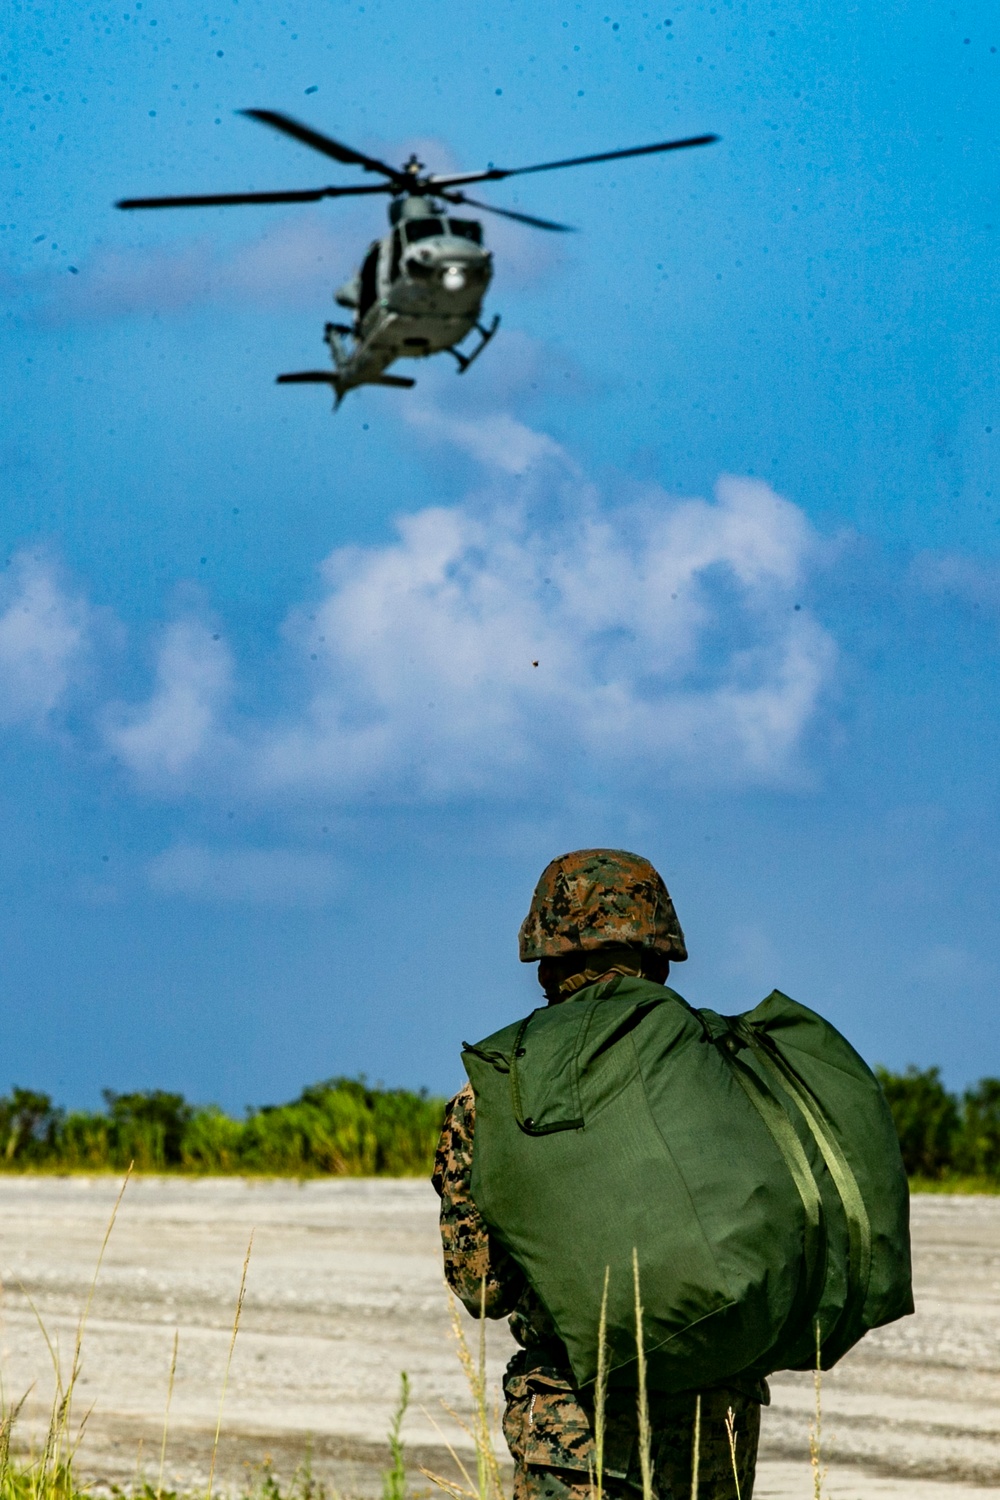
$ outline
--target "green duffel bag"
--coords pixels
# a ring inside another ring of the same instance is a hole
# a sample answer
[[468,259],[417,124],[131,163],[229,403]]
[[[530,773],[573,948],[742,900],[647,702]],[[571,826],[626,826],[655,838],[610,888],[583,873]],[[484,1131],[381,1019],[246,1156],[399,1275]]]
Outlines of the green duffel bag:
[[699,1388],[741,1375],[814,1365],[818,1351],[826,1369],[869,1330],[912,1312],[907,1184],[893,1122],[878,1082],[858,1054],[829,1022],[777,991],[747,1014],[727,1018],[691,1007],[674,991],[644,979],[615,977],[560,1004],[543,1008],[462,1052],[477,1102],[471,1192],[491,1231],[517,1260],[554,1321],[581,1387],[596,1376],[601,1295],[608,1268],[607,1341],[612,1385],[634,1384],[636,1369],[633,1251],[638,1260],[650,1388],[664,1393]]

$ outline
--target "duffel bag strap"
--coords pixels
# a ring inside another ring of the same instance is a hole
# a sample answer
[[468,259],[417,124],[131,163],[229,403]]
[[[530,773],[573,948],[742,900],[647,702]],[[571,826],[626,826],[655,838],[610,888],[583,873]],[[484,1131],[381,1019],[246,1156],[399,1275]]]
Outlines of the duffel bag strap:
[[811,1312],[818,1305],[821,1289],[816,1282],[825,1268],[822,1198],[808,1157],[800,1139],[779,1098],[775,1096],[764,1079],[739,1059],[738,1054],[745,1047],[751,1048],[756,1056],[755,1040],[736,1032],[729,1020],[712,1011],[700,1009],[696,1012],[703,1024],[708,1037],[728,1063],[734,1076],[759,1114],[786,1164],[802,1203],[804,1215],[803,1253],[806,1267],[806,1275],[803,1301]]
[[855,1174],[829,1124],[820,1102],[776,1046],[753,1027],[738,1019],[733,1024],[737,1035],[748,1044],[760,1066],[791,1096],[814,1137],[841,1200],[848,1228],[848,1292],[843,1315],[844,1321],[860,1316],[866,1299],[871,1268],[871,1223]]

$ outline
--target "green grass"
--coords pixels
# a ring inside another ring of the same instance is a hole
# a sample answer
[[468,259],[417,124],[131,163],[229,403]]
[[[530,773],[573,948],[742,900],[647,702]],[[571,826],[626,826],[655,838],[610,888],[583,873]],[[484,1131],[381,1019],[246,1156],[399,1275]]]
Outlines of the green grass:
[[122,1094],[105,1091],[106,1109],[93,1112],[61,1110],[44,1093],[18,1088],[0,1099],[0,1170],[19,1172],[122,1172],[132,1163],[136,1172],[284,1176],[409,1176],[429,1174],[443,1116],[444,1101],[424,1093],[370,1086],[362,1079],[336,1078],[310,1086],[290,1103],[247,1110],[245,1119],[232,1118],[215,1106],[193,1106],[181,1095],[159,1090]]
[[[38,1462],[10,1457],[0,1473],[0,1500],[94,1500],[87,1486],[77,1478],[72,1464],[57,1470],[41,1471]],[[283,1483],[275,1474],[269,1460],[257,1465],[246,1464],[246,1478],[236,1490],[227,1492],[227,1500],[342,1500],[337,1491],[314,1476],[308,1456],[296,1469],[289,1480]],[[205,1500],[200,1493],[158,1487],[143,1479],[127,1489],[113,1488],[113,1494],[131,1500]]]
[[1000,1191],[1000,1181],[995,1177],[982,1177],[962,1175],[955,1173],[947,1173],[937,1178],[913,1177],[909,1179],[910,1191],[915,1194],[976,1195],[997,1195]]

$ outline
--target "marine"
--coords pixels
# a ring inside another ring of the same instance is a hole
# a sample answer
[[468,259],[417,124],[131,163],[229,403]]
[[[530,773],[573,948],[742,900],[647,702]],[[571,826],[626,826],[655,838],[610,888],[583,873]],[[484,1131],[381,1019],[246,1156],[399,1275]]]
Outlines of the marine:
[[[504,1378],[504,1434],[514,1461],[514,1500],[591,1500],[596,1470],[594,1387],[577,1383],[567,1352],[550,1316],[521,1267],[485,1221],[472,1192],[476,1136],[476,1099],[470,1082],[448,1103],[432,1180],[441,1200],[440,1223],[446,1280],[472,1315],[507,1319],[518,1347]],[[538,963],[538,979],[550,1007],[563,1004],[623,975],[665,984],[671,963],[687,959],[684,937],[664,881],[647,859],[621,850],[593,849],[573,852],[551,861],[540,879],[519,936],[520,960]],[[697,1454],[697,1492],[702,1500],[752,1496],[762,1407],[769,1399],[766,1381],[751,1373],[708,1388],[649,1394],[652,1476],[656,1500],[680,1500],[691,1495]],[[632,1500],[643,1491],[635,1391],[613,1388],[608,1392],[603,1451],[602,1491],[611,1500]]]

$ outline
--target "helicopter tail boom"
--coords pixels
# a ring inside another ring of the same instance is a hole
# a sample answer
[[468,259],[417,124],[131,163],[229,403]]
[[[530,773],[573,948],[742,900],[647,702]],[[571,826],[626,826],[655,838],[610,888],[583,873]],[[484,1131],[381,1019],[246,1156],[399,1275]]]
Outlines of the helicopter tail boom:
[[335,396],[335,408],[339,406],[345,394],[357,384],[361,383],[401,389],[411,389],[416,383],[414,378],[383,373],[368,378],[362,382],[349,381],[335,371],[304,371],[280,374],[276,378],[276,384],[322,384],[331,388]]

